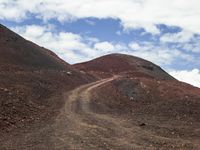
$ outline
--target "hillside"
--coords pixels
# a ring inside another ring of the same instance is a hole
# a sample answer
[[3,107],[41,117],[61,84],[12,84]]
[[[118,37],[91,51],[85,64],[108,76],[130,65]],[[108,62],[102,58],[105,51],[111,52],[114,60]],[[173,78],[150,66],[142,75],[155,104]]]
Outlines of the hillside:
[[75,68],[85,71],[99,77],[103,77],[110,76],[118,74],[121,74],[129,76],[139,76],[139,77],[143,76],[149,78],[162,79],[171,80],[175,79],[168,74],[162,69],[158,66],[146,60],[136,57],[128,55],[122,54],[110,54],[95,59],[90,61],[77,64],[74,65]]
[[52,52],[29,41],[28,41],[10,30],[4,26],[0,24],[0,42],[1,46],[0,51],[0,55],[1,59],[0,60],[0,66],[2,71],[2,69],[6,70],[10,68],[24,69],[28,70],[39,69],[57,69],[55,70],[61,69],[65,69],[66,66],[70,66],[67,63],[60,59]]
[[179,81],[175,79],[158,66],[148,61],[137,57],[121,54],[112,54],[100,57],[90,61],[73,65],[70,65],[62,60],[52,52],[33,43],[28,41],[1,25],[0,28],[0,149],[5,150],[72,150],[92,150],[97,149],[102,150],[109,149],[119,150],[148,149],[152,150],[157,149],[184,149],[195,150],[200,149],[200,132],[199,128],[200,124],[200,89]]
[[39,121],[50,118],[55,115],[64,102],[61,94],[63,90],[67,91],[72,89],[79,85],[84,84],[89,82],[94,79],[90,77],[81,73],[62,60],[52,52],[33,43],[24,39],[4,26],[0,24],[0,129],[1,133],[10,131],[15,128],[22,127],[29,125],[36,121]]
[[[148,61],[136,57],[120,54],[110,54],[87,62],[73,65],[77,68],[101,78],[109,77],[118,75],[117,79],[108,82],[103,85],[96,88],[91,95],[92,98],[88,106],[93,113],[100,114],[103,116],[113,116],[113,118],[119,121],[124,120],[121,126],[114,122],[117,131],[120,127],[122,132],[117,139],[125,139],[124,146],[118,145],[123,149],[131,149],[132,146],[139,149],[153,148],[174,149],[199,149],[199,130],[200,116],[199,118],[200,110],[199,111],[200,103],[200,89],[184,83],[177,81],[158,66]],[[107,146],[113,147],[117,145],[117,141],[115,142],[109,141],[111,142]],[[128,130],[123,124],[129,124]],[[131,145],[131,141],[136,141]],[[136,128],[139,132],[135,131]]]

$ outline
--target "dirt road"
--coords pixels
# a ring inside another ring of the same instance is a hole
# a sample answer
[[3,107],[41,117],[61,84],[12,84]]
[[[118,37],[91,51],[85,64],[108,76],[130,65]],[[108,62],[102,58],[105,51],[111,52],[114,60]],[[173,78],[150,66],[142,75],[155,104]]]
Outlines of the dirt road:
[[120,116],[116,116],[109,114],[100,114],[93,112],[90,108],[90,102],[92,99],[92,94],[99,87],[118,78],[118,76],[113,76],[115,77],[105,79],[79,87],[63,96],[66,100],[65,106],[56,119],[54,128],[55,130],[55,134],[52,138],[54,149],[59,150],[65,150],[69,149],[76,150],[107,150],[105,149],[111,150],[111,149],[115,150],[152,149],[157,149],[153,146],[159,147],[165,149],[180,149],[184,147],[187,147],[192,149],[197,146],[192,145],[188,140],[177,138],[171,138],[164,136],[159,135],[152,130],[150,125],[146,131],[143,127],[138,126],[137,121],[132,121],[135,119],[130,119]]
[[[107,114],[97,114],[91,111],[89,105],[92,98],[91,94],[96,88],[114,80],[119,76],[115,76],[110,78],[99,80],[99,81],[84,85],[77,88],[70,92],[64,93],[63,98],[66,100],[65,105],[61,110],[59,114],[56,118],[53,123],[46,125],[42,127],[38,126],[33,126],[30,132],[22,131],[23,133],[17,132],[13,135],[6,137],[1,143],[0,149],[5,149],[40,150],[84,150],[103,149],[101,150],[110,149],[133,149],[130,147],[138,147],[135,145],[131,145],[127,138],[131,139],[130,136],[133,136],[133,132],[130,129],[131,124],[127,124],[126,120],[122,118],[114,117]],[[136,128],[134,130],[138,132]]]
[[47,150],[113,150],[137,150],[146,149],[153,150],[158,148],[167,149],[199,149],[198,145],[190,143],[192,140],[183,139],[175,137],[169,137],[160,135],[155,132],[154,128],[158,129],[163,132],[168,132],[168,127],[163,127],[159,126],[159,128],[152,125],[147,125],[146,127],[142,127],[138,126],[137,122],[137,118],[130,119],[120,116],[116,116],[109,114],[100,114],[93,112],[90,108],[90,102],[92,99],[92,93],[99,87],[104,85],[109,82],[118,78],[118,76],[114,76],[114,77],[101,80],[88,84],[79,87],[69,92],[63,94],[63,98],[65,99],[65,103],[64,107],[60,110],[59,114],[54,121],[48,124],[44,124],[41,128],[41,125],[35,125],[28,131],[16,132],[4,138],[4,140],[0,141],[0,150]]
[[111,78],[105,79],[89,84],[80,87],[66,94],[65,96],[67,100],[65,106],[56,120],[55,129],[55,136],[53,141],[55,141],[54,146],[55,149],[114,149],[122,149],[126,147],[126,149],[131,149],[131,147],[138,147],[135,145],[127,144],[128,138],[134,134],[130,134],[130,128],[127,126],[131,126],[130,124],[128,125],[126,121],[121,118],[116,118],[107,114],[97,114],[91,111],[90,107],[90,100],[92,99],[91,94],[96,88],[118,78],[117,76]]

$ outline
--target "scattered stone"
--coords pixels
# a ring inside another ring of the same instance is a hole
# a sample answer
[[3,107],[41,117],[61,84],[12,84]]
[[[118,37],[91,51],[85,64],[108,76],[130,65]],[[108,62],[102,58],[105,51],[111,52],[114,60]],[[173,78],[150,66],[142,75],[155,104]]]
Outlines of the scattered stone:
[[67,74],[68,75],[72,75],[72,73],[68,71]]
[[84,71],[80,71],[81,73],[86,74],[86,72]]
[[140,82],[141,87],[145,89],[147,86],[142,82]]
[[140,123],[139,126],[145,126],[147,124],[143,123]]
[[81,143],[84,143],[84,141],[81,141]]

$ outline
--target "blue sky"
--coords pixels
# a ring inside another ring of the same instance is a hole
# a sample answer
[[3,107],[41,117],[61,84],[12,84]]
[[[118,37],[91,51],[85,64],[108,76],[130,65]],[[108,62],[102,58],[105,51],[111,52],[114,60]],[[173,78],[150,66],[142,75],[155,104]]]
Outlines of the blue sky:
[[200,56],[200,2],[197,0],[186,1],[174,0],[114,0],[78,0],[74,1],[64,0],[52,1],[54,0],[33,0],[31,3],[24,0],[0,0],[0,23],[8,27],[25,38],[34,42],[51,50],[67,62],[74,63],[85,61],[110,53],[123,53],[137,56],[151,61],[159,65],[179,80],[187,82],[196,86],[200,86],[200,63],[198,59]]

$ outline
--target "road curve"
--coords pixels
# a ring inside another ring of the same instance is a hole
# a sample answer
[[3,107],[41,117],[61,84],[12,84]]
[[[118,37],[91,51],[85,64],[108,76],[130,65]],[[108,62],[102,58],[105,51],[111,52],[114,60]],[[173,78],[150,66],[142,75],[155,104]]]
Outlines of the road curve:
[[93,92],[97,91],[99,86],[103,86],[108,83],[119,78],[119,76],[115,76],[110,78],[104,79],[91,83],[81,86],[69,92],[63,93],[63,97],[65,101],[65,104],[54,121],[48,123],[43,126],[39,125],[33,125],[32,130],[27,132],[24,129],[23,132],[17,132],[7,137],[1,142],[0,149],[11,150],[9,149],[32,150],[134,150],[139,150],[144,149],[151,150],[158,149],[163,146],[166,147],[162,149],[171,149],[172,146],[176,145],[180,147],[186,147],[183,145],[187,145],[188,149],[199,149],[198,143],[193,145],[188,139],[166,137],[168,136],[163,136],[155,132],[154,128],[159,129],[166,132],[168,128],[167,127],[153,126],[150,124],[144,127],[140,127],[138,124],[137,116],[124,117],[123,115],[101,114],[96,113],[91,110],[89,106],[92,99]]
[[118,78],[118,75],[110,78],[104,79],[88,84],[79,87],[70,92],[65,94],[66,103],[64,107],[56,119],[55,128],[54,126],[55,131],[54,142],[55,149],[95,149],[93,148],[104,149],[109,147],[110,143],[108,146],[107,144],[111,140],[117,141],[114,136],[120,130],[121,126],[119,120],[110,116],[102,114],[97,114],[91,111],[89,107],[90,102],[91,98],[91,94],[96,88],[114,80]]

